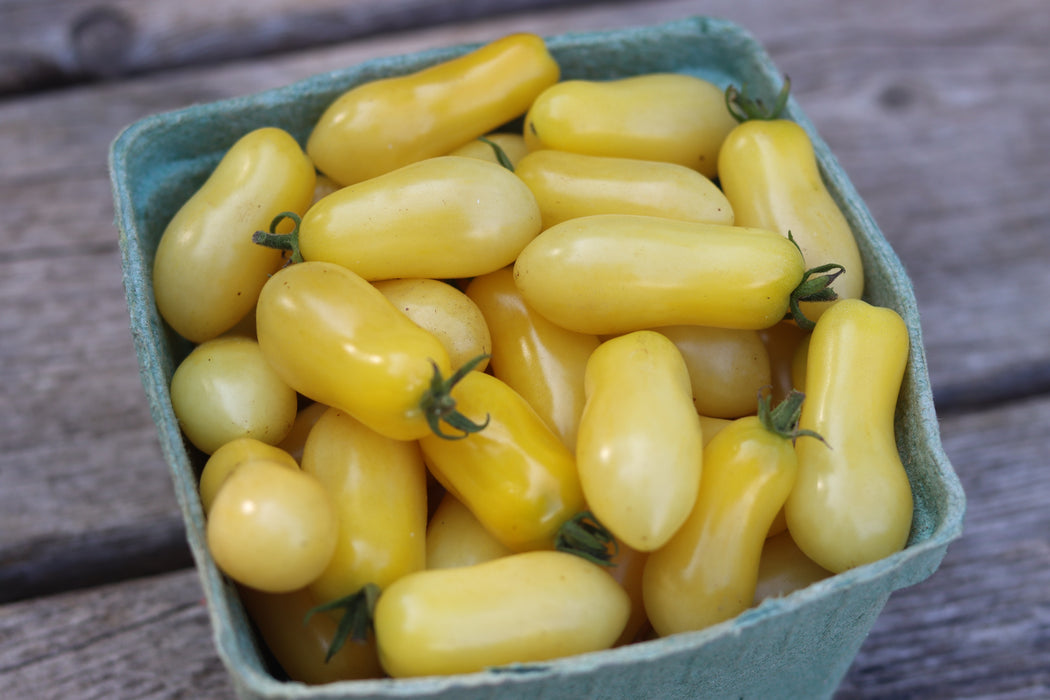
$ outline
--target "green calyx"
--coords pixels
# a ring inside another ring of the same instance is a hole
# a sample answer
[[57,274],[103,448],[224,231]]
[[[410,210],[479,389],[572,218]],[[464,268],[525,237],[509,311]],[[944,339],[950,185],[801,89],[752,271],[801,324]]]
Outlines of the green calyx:
[[[252,242],[266,247],[291,252],[289,262],[294,264],[304,262],[299,247],[299,232],[302,218],[293,212],[287,211],[279,214],[272,220],[268,231],[257,231],[252,234]],[[285,234],[276,234],[276,227],[285,219],[293,220],[294,226],[292,232]]]
[[479,136],[478,140],[490,146],[493,151],[498,163],[509,171],[514,172],[515,170],[513,163],[502,147],[497,143],[490,139],[483,136]]
[[[437,364],[432,361],[433,373],[430,386],[421,400],[420,407],[432,432],[439,437],[446,439],[461,439],[482,430],[488,425],[490,418],[487,414],[484,423],[476,423],[457,410],[455,400],[451,395],[452,388],[480,363],[490,356],[487,354],[480,354],[467,362],[447,379],[443,377]],[[445,433],[442,428],[443,422],[461,432],[458,434]]]
[[618,544],[613,536],[594,516],[590,511],[581,511],[564,523],[559,529],[555,537],[555,550],[575,555],[602,566],[613,566],[611,559],[618,554]]
[[771,396],[764,394],[759,394],[757,414],[760,421],[765,428],[777,435],[794,442],[800,437],[813,437],[825,443],[824,437],[814,431],[805,429],[800,429],[798,425],[802,407],[805,397],[804,393],[793,389],[776,408],[771,407],[772,401]]
[[[845,267],[837,263],[829,263],[805,270],[801,281],[792,292],[789,298],[789,312],[787,317],[794,319],[799,327],[807,331],[812,331],[815,326],[814,322],[804,315],[800,305],[803,302],[828,302],[837,300],[839,295],[830,287],[840,275],[845,273]],[[791,232],[788,231],[787,238],[801,251]]]
[[725,91],[725,100],[726,106],[731,115],[740,123],[751,120],[773,120],[781,118],[787,103],[790,90],[790,77],[785,76],[783,84],[772,107],[767,109],[761,99],[753,98],[746,94],[747,86],[743,85],[738,89],[732,85],[728,86]]
[[329,661],[345,644],[348,639],[357,642],[365,642],[372,628],[375,606],[380,594],[380,587],[370,582],[354,593],[314,607],[309,610],[303,620],[304,625],[315,613],[336,610],[343,610],[334,636],[329,646],[325,661]]

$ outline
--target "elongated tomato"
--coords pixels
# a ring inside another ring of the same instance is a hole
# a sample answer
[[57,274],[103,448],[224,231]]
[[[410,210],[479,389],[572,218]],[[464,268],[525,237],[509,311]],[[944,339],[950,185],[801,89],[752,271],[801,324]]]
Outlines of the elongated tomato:
[[415,277],[446,279],[482,275],[512,263],[522,248],[540,232],[540,211],[531,190],[509,170],[485,160],[459,156],[442,156],[417,162],[357,184],[343,188],[321,199],[304,214],[297,239],[304,259],[338,263],[369,280]]
[[630,611],[630,599],[622,587],[598,565],[563,552],[537,551],[512,555],[470,566],[422,571],[402,578],[384,591],[375,607],[375,627],[380,659],[385,670],[394,677],[467,673],[508,663],[538,661],[608,648],[614,644],[626,624]]
[[770,231],[632,215],[598,215],[568,220],[541,233],[522,251],[514,266],[515,281],[527,303],[556,324],[581,333],[608,334],[688,323],[726,328],[759,329],[775,324],[789,311],[791,295],[803,279],[805,268],[798,248],[781,235]]
[[560,69],[540,36],[519,32],[489,43],[469,53],[402,76],[374,80],[355,86],[336,99],[319,119],[306,145],[319,170],[344,186],[360,182],[424,158],[442,155],[525,113],[536,96],[559,79]]
[[258,342],[268,362],[286,382],[300,393],[325,405],[340,408],[381,434],[397,439],[413,440],[429,432],[425,402],[436,371],[447,376],[450,364],[446,349],[436,337],[419,327],[389,302],[373,285],[345,268],[332,263],[306,262],[285,267],[270,279],[261,293],[257,310]]

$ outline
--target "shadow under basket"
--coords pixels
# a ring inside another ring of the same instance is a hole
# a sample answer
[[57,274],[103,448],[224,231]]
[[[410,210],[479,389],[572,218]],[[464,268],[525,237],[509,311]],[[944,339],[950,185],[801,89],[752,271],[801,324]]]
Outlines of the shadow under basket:
[[[929,577],[940,564],[949,543],[960,535],[965,505],[963,490],[941,446],[912,286],[900,262],[837,161],[792,98],[785,115],[809,130],[826,183],[854,230],[865,265],[865,300],[899,311],[908,325],[912,350],[897,408],[896,435],[914,494],[914,521],[906,549],[884,559],[837,575],[781,598],[771,599],[733,619],[704,630],[541,663],[520,664],[464,675],[410,679],[381,679],[308,686],[275,676],[231,583],[216,569],[205,544],[204,519],[197,491],[200,457],[186,447],[171,407],[168,388],[172,372],[190,347],[161,322],[150,285],[152,260],[165,225],[182,203],[199,187],[227,149],[245,132],[262,126],[281,126],[303,143],[324,108],[344,90],[369,80],[411,72],[476,48],[473,44],[377,59],[255,95],[191,107],[146,118],[126,128],[111,146],[110,165],[130,322],[143,382],[205,593],[218,652],[241,698],[416,698],[470,700],[513,697],[544,698],[815,698],[832,696],[891,593]],[[721,87],[746,84],[751,93],[772,101],[783,79],[763,48],[742,28],[717,18],[693,17],[659,25],[548,37],[548,46],[562,67],[562,79],[609,79],[654,72],[677,72],[699,76]]]

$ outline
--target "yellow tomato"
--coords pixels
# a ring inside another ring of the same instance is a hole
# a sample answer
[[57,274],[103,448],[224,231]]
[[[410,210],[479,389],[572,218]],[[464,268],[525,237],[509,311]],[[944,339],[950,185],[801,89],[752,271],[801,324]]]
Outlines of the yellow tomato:
[[317,402],[310,402],[298,409],[292,429],[282,442],[277,445],[295,459],[297,463],[301,460],[303,449],[311,428],[329,407]]
[[515,285],[511,268],[504,269],[475,278],[465,291],[482,312],[493,338],[491,363],[492,373],[519,393],[537,412],[571,451],[575,449],[579,419],[585,401],[584,376],[587,360],[600,343],[597,336],[572,332],[552,323],[528,306]]
[[170,388],[171,403],[180,426],[190,442],[207,454],[211,454],[225,443],[240,437],[252,437],[270,444],[281,442],[291,429],[296,415],[297,401],[295,392],[269,364],[256,341],[243,337],[220,337],[205,342],[195,348],[177,367],[172,377]]
[[733,419],[728,419],[705,416],[701,414],[699,417],[702,429],[704,444],[705,448],[715,435],[733,422]]
[[772,396],[775,401],[780,401],[794,389],[802,391],[805,385],[797,383],[794,375],[797,352],[799,347],[808,336],[808,332],[802,329],[792,321],[784,321],[759,331],[759,335],[766,348],[770,363]]
[[494,144],[502,151],[515,169],[519,162],[528,152],[528,148],[522,135],[518,133],[502,132],[496,132],[484,135],[485,136],[466,143],[450,152],[449,155],[477,158],[495,163],[500,163]]
[[[477,305],[461,291],[452,285],[439,280],[427,278],[407,278],[379,281],[374,284],[390,302],[418,325],[439,339],[447,351],[452,367],[458,367],[481,355],[488,356],[491,352],[491,336],[484,317]],[[479,371],[483,371],[489,362],[485,358],[474,367]]]
[[755,415],[739,418],[716,435],[704,450],[704,470],[695,507],[685,523],[664,547],[649,555],[643,577],[643,591],[646,610],[655,631],[662,636],[684,631],[701,629],[736,616],[752,605],[762,547],[773,519],[791,490],[798,469],[791,436],[784,430],[793,420],[782,416],[772,422]]
[[818,564],[835,573],[884,558],[905,546],[910,530],[913,511],[913,497],[908,477],[900,458],[894,434],[895,408],[909,353],[908,327],[893,309],[874,306],[860,300],[845,299],[835,303],[821,317],[810,338],[806,376],[806,400],[799,427],[821,433],[827,445],[811,440],[799,441],[797,448],[799,467],[798,481],[785,507],[788,528],[799,547]]
[[555,535],[564,523],[583,510],[584,504],[574,456],[522,397],[505,383],[487,374],[472,370],[451,391],[461,413],[479,423],[487,422],[484,429],[458,440],[447,440],[431,434],[418,440],[430,471],[444,487],[466,506],[501,543],[515,551],[553,547]]
[[209,458],[203,468],[199,481],[199,493],[205,515],[209,512],[217,492],[232,472],[242,464],[257,459],[265,459],[286,466],[291,469],[298,470],[299,466],[295,459],[287,452],[280,448],[250,437],[244,437],[235,439],[222,445]]
[[373,80],[355,86],[336,99],[321,116],[308,140],[307,150],[319,170],[344,186],[360,182],[419,160],[444,154],[524,114],[537,95],[560,78],[560,70],[541,37],[524,32],[500,38],[471,52],[406,75]]
[[603,568],[571,554],[551,551],[536,551],[516,554],[467,567],[429,570],[406,576],[388,587],[377,600],[374,621],[381,663],[390,676],[401,677],[467,673],[505,664],[539,661],[608,648],[614,644],[626,624],[631,607],[627,593]]
[[631,605],[631,611],[623,630],[614,645],[615,646],[632,643],[648,630],[648,619],[644,606],[642,583],[644,568],[648,553],[636,550],[620,541],[616,541],[616,551],[605,570],[623,587],[629,598]]
[[385,436],[403,440],[413,440],[431,431],[430,420],[435,418],[434,401],[447,390],[435,391],[434,380],[448,375],[450,363],[446,349],[435,336],[419,327],[389,302],[378,289],[355,273],[333,263],[305,262],[283,268],[270,279],[260,295],[257,316],[259,344],[270,365],[295,390],[313,400],[343,410]]
[[768,352],[757,331],[744,329],[730,329],[693,325],[683,326],[679,325],[655,329],[673,342],[682,355],[689,372],[693,399],[697,411],[705,416],[732,419],[754,413],[756,398],[761,390],[771,384],[771,367]]
[[478,520],[470,510],[450,494],[446,493],[430,519],[426,534],[426,566],[430,569],[449,568],[475,564],[509,555],[512,551],[497,540]]
[[708,177],[715,177],[720,145],[736,123],[726,106],[722,91],[710,82],[685,74],[655,73],[614,80],[566,80],[549,87],[538,96],[526,115],[524,135],[531,151],[546,148],[595,155],[621,157],[677,163],[696,170]]
[[733,210],[724,194],[710,179],[690,168],[675,163],[597,156],[545,149],[529,153],[516,164],[515,172],[529,187],[539,204],[543,228],[577,217],[598,214],[638,214],[729,225],[734,223]]
[[650,331],[638,331],[606,341],[593,353],[587,365],[585,386],[587,399],[580,423],[576,452],[578,470],[586,501],[599,522],[631,548],[648,552],[663,546],[685,521],[693,507],[701,479],[703,444],[701,425],[693,403],[689,376],[684,360],[674,344],[663,335]]
[[286,593],[267,593],[242,586],[238,591],[246,610],[267,647],[281,667],[292,680],[311,685],[354,679],[378,678],[383,675],[373,638],[362,642],[349,642],[330,658],[326,659],[331,641],[336,634],[337,622],[327,615],[308,615],[318,602],[306,588]]
[[414,277],[446,279],[481,275],[511,264],[524,246],[540,232],[539,208],[529,188],[513,173],[499,165],[478,159],[455,156],[441,156],[416,162],[380,176],[338,190],[314,204],[302,218],[298,233],[298,247],[304,259],[338,263],[369,280]]
[[159,312],[175,331],[196,344],[215,337],[236,325],[252,308],[268,276],[282,264],[282,253],[253,244],[251,238],[255,230],[267,230],[275,216],[288,210],[302,215],[310,203],[316,177],[313,165],[292,136],[277,128],[262,128],[246,134],[230,148],[202,186],[181,207],[162,234],[153,264],[153,288]]
[[789,532],[783,531],[766,539],[762,549],[754,598],[755,605],[767,598],[786,595],[832,575],[831,573],[808,558],[793,541]]
[[338,517],[338,539],[329,565],[309,585],[318,602],[329,602],[355,593],[371,582],[381,589],[401,577],[425,567],[426,495],[426,471],[417,443],[385,438],[338,409],[329,409],[316,423],[306,442],[302,463],[303,472],[314,476],[332,497]]
[[760,329],[780,321],[789,310],[791,297],[805,275],[802,257],[795,245],[775,232],[634,215],[598,215],[569,220],[545,230],[523,249],[514,266],[515,281],[527,304],[554,323],[579,333],[612,334],[671,325],[703,325],[727,328]]
[[[720,183],[735,212],[737,225],[768,229],[786,235],[790,232],[800,247],[808,268],[834,263],[844,266],[845,272],[835,281],[834,288],[839,298],[861,298],[864,284],[863,265],[855,237],[847,220],[824,184],[808,134],[801,126],[789,120],[751,120],[741,123],[727,136],[718,160],[718,170]],[[815,321],[831,302],[814,302],[803,305],[803,312]]]
[[264,459],[256,459],[243,464],[230,474],[212,502],[206,524],[206,537],[209,550],[217,566],[234,581],[267,592],[278,593],[292,591],[306,586],[319,576],[332,558],[337,539],[338,519],[332,499],[318,480],[310,474]]

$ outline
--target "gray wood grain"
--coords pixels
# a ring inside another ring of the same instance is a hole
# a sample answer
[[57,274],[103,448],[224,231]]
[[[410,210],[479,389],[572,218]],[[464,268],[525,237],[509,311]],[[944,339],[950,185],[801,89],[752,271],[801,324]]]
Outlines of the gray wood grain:
[[[797,98],[839,158],[907,267],[916,287],[946,446],[970,496],[967,530],[932,579],[894,595],[842,687],[841,697],[1047,697],[1050,662],[1050,551],[1046,472],[1050,385],[1050,275],[1050,205],[1044,194],[1050,181],[1050,53],[1042,47],[1050,19],[1038,0],[938,3],[895,0],[877,5],[816,0],[790,4],[723,0],[577,4],[382,35],[361,36],[342,44],[286,43],[277,56],[263,39],[286,32],[304,16],[289,3],[273,0],[271,18],[292,12],[291,20],[245,31],[235,20],[237,0],[220,0],[211,18],[191,9],[172,25],[178,3],[110,3],[135,15],[135,28],[155,46],[154,63],[122,68],[131,75],[36,93],[12,93],[0,101],[0,296],[6,303],[0,318],[0,686],[28,697],[229,697],[194,574],[187,566],[179,516],[139,383],[123,296],[106,162],[107,146],[125,124],[155,112],[257,91],[377,56],[492,38],[517,29],[545,34],[653,23],[700,12],[730,18],[751,29],[793,81]],[[0,86],[26,45],[54,60],[70,51],[66,30],[93,2],[0,2]],[[208,44],[232,33],[245,36],[237,56],[209,54]],[[104,77],[68,63],[62,82]],[[181,50],[218,62],[203,68],[175,56]],[[208,38],[195,48],[185,40],[194,26]],[[462,12],[480,13],[484,3],[461,3]],[[359,12],[364,3],[345,3],[345,13]],[[153,652],[146,639],[163,640]]]

